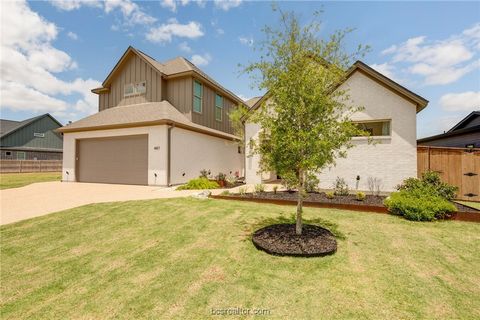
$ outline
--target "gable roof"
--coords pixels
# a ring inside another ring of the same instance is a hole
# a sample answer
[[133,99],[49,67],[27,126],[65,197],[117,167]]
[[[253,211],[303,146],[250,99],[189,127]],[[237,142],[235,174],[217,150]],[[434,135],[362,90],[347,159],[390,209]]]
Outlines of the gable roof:
[[0,138],[3,138],[11,134],[28,125],[45,117],[50,117],[54,122],[58,124],[59,128],[63,125],[52,116],[48,113],[42,115],[34,117],[21,121],[17,121],[2,119],[0,119]]
[[480,116],[480,110],[478,111],[473,111],[449,130],[446,132],[451,132],[456,131],[465,127],[472,118],[475,118]]
[[129,46],[122,56],[103,82],[102,87],[93,89],[92,92],[98,94],[109,90],[108,86],[109,86],[116,73],[131,54],[136,54],[144,61],[161,74],[163,78],[167,79],[190,75],[195,76],[208,83],[216,89],[220,91],[234,101],[244,104],[244,101],[232,92],[225,88],[209,76],[187,59],[183,57],[177,57],[162,63],[155,60],[155,59],[141,51],[131,46]]
[[101,130],[117,128],[122,128],[146,126],[165,124],[173,125],[190,130],[215,136],[231,140],[240,140],[237,136],[213,129],[194,123],[190,120],[167,101],[153,102],[122,106],[106,109],[58,129],[57,132],[72,132],[94,130]]
[[[348,80],[355,72],[359,71],[378,83],[389,89],[399,95],[415,104],[417,113],[424,109],[428,104],[429,101],[422,97],[407,89],[396,82],[385,76],[379,72],[370,67],[361,61],[358,60],[348,69],[344,80],[337,85],[336,88]],[[249,106],[250,110],[254,110],[258,108],[268,97],[268,92],[259,99],[254,102],[253,106]],[[251,101],[252,99],[248,100]]]

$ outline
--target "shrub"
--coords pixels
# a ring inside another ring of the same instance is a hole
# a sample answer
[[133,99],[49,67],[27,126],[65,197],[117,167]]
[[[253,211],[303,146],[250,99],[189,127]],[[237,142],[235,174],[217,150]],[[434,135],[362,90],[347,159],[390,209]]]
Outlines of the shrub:
[[232,177],[231,175],[226,177],[226,183],[228,187],[232,187],[236,184],[237,180],[237,177],[233,176]]
[[401,191],[405,191],[417,194],[429,195],[436,196],[443,198],[447,200],[452,200],[455,198],[458,188],[449,184],[442,182],[438,173],[433,171],[428,171],[423,173],[421,179],[413,178],[409,178],[405,180],[401,185],[397,186],[397,190]]
[[315,192],[318,191],[319,180],[317,176],[313,174],[309,174],[306,176],[305,183],[305,191],[309,193]]
[[363,192],[357,192],[356,195],[356,200],[360,201],[364,201],[366,197],[366,194]]
[[293,191],[298,184],[298,180],[294,173],[287,173],[283,175],[282,176],[282,184],[287,190],[288,191]]
[[335,196],[334,192],[333,192],[329,191],[331,192],[326,192],[326,197],[329,199],[333,199]]
[[452,212],[456,211],[456,207],[449,201],[437,195],[427,194],[422,194],[405,190],[400,190],[402,191],[392,193],[388,198],[383,201],[391,213],[404,216],[407,220],[422,221],[431,221],[437,219],[442,219],[448,216]]
[[243,196],[244,195],[247,193],[247,187],[240,187],[238,190],[239,194]]
[[260,193],[265,192],[265,185],[263,184],[256,184],[254,187],[255,194],[256,193]]
[[222,194],[219,194],[225,196],[230,195],[230,191],[226,190],[220,193]]
[[207,178],[209,177],[211,173],[208,169],[208,172],[206,169],[202,169],[200,172],[200,176],[198,177],[203,178],[209,179]]
[[273,185],[273,190],[274,194],[276,194],[278,189],[278,187],[276,184],[274,187]]
[[226,176],[225,174],[220,172],[220,174],[219,172],[215,178],[218,181],[226,181]]
[[199,178],[188,181],[188,183],[177,188],[176,190],[189,190],[214,189],[219,188],[219,186],[217,182],[208,180],[208,179],[203,177]]
[[382,180],[378,178],[369,177],[367,181],[369,190],[372,195],[379,196],[380,194],[382,184]]
[[334,186],[334,194],[338,196],[345,196],[349,194],[349,189],[348,185],[344,179],[339,177],[337,177]]

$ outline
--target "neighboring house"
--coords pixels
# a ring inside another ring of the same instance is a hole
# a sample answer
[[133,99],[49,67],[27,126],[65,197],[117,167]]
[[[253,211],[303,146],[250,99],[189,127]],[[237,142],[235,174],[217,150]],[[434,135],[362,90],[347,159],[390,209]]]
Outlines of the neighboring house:
[[243,155],[238,145],[239,138],[233,134],[233,129],[227,114],[231,109],[244,102],[234,94],[223,87],[204,73],[189,61],[180,57],[161,63],[133,47],[129,47],[112,70],[100,87],[91,91],[99,95],[99,112],[59,129],[64,135],[63,180],[68,181],[135,184],[146,185],[166,185],[179,184],[199,176],[201,169],[210,170],[213,176],[221,172],[230,175],[243,175]]
[[[359,61],[357,61],[348,71],[346,79],[338,88],[342,90],[348,90],[353,105],[365,107],[363,111],[355,113],[351,119],[356,122],[365,130],[370,132],[373,143],[369,144],[367,137],[353,137],[354,147],[348,150],[347,158],[338,158],[334,167],[326,168],[318,176],[320,180],[320,187],[324,189],[332,188],[337,177],[344,178],[352,190],[368,190],[368,178],[380,178],[382,191],[391,191],[407,177],[417,177],[416,114],[427,106],[428,101],[405,88]],[[245,126],[246,152],[246,163],[245,168],[246,182],[255,184],[276,179],[277,176],[275,172],[258,174],[260,155],[249,156],[248,141],[258,138],[260,127],[247,121]],[[247,102],[253,112],[264,103],[269,103],[268,94],[262,97],[252,99]]]
[[62,151],[63,143],[61,134],[54,131],[63,126],[48,113],[43,115],[32,118],[22,121],[17,121],[0,119],[0,159],[11,160],[62,160]]
[[480,148],[480,111],[473,111],[457,124],[448,131],[441,134],[420,139],[417,141],[418,145],[427,146],[447,147],[470,148]]

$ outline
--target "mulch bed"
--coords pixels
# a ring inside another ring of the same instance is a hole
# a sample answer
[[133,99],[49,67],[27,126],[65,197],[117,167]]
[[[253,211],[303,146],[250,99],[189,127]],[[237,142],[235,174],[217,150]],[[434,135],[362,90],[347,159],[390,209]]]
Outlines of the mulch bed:
[[316,257],[328,255],[335,253],[337,248],[337,244],[334,235],[328,230],[315,225],[304,224],[301,236],[296,234],[295,229],[295,224],[276,224],[265,227],[254,232],[252,237],[252,241],[257,249],[262,250],[272,255],[306,257]]

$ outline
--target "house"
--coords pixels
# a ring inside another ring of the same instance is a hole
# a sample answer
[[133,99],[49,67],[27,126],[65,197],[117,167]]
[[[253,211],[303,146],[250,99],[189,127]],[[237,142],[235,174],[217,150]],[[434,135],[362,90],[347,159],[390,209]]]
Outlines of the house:
[[[364,110],[353,115],[352,119],[365,130],[370,132],[373,143],[369,143],[368,137],[353,137],[354,147],[348,150],[346,158],[337,159],[335,166],[323,170],[318,176],[320,180],[320,189],[331,189],[337,177],[343,178],[352,190],[369,190],[369,181],[375,179],[380,186],[381,191],[391,191],[407,177],[417,177],[416,114],[427,106],[428,101],[381,74],[359,60],[348,70],[346,79],[337,89],[342,90],[348,90],[352,103],[357,106],[363,106]],[[245,177],[247,183],[256,184],[277,179],[277,174],[273,172],[258,174],[260,155],[248,156],[250,151],[246,142],[246,151]],[[245,138],[247,143],[251,139],[257,139],[260,128],[257,124],[248,123],[248,117],[245,126]],[[252,113],[263,104],[270,104],[268,94],[247,101]]]
[[17,121],[0,119],[0,159],[5,160],[61,160],[63,143],[61,134],[54,131],[63,125],[48,113],[42,115],[21,121]]
[[164,62],[159,62],[137,49],[129,47],[103,82],[101,87],[91,90],[99,96],[99,112],[63,127],[58,130],[64,134],[63,180],[68,181],[154,185],[169,185],[180,184],[198,176],[202,169],[210,170],[212,174],[243,175],[243,154],[238,145],[239,138],[233,134],[233,129],[227,114],[238,105],[245,102],[211,78],[185,58],[180,57]]
[[448,131],[441,134],[420,139],[417,141],[418,145],[427,146],[447,147],[470,148],[480,148],[480,111],[473,111]]

